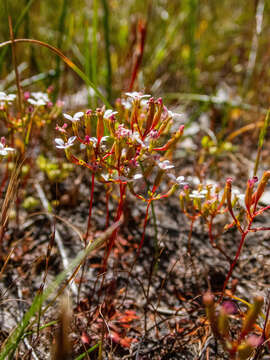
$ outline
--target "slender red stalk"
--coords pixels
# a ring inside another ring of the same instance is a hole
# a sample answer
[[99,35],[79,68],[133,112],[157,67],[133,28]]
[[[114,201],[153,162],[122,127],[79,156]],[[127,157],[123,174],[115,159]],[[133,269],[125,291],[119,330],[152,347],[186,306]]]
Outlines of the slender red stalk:
[[109,224],[109,191],[106,191],[106,229],[108,228]]
[[86,244],[89,233],[89,232],[91,225],[92,210],[93,202],[94,191],[95,179],[95,174],[96,173],[92,172],[91,185],[91,191],[90,198],[89,211],[88,218],[87,229],[85,237],[85,244]]
[[249,231],[249,229],[242,233],[242,234],[240,243],[233,261],[230,266],[230,268],[225,280],[223,287],[222,295],[221,296],[220,301],[222,300],[223,296],[229,280],[230,279],[235,266],[241,253],[241,251],[245,241],[245,239]]
[[[116,223],[120,218],[123,212],[124,195],[125,195],[126,188],[126,184],[120,183],[120,197],[118,205],[117,214],[115,220]],[[107,253],[104,259],[103,266],[103,270],[105,271],[107,264],[108,259],[116,239],[117,231],[119,229],[116,229],[109,240],[107,248]]]
[[132,91],[135,81],[137,77],[138,73],[142,60],[144,51],[144,47],[146,38],[146,25],[144,21],[143,20],[139,20],[138,29],[138,31],[140,35],[140,42],[139,42],[136,54],[136,58],[135,63],[133,68],[131,80],[129,86],[129,91]]

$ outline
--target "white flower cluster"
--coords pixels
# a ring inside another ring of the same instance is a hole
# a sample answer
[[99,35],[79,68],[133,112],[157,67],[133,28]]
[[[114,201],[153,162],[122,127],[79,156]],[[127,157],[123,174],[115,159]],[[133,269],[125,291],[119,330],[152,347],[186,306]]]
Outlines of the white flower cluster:
[[0,143],[0,156],[4,156],[3,157],[7,156],[10,152],[14,152],[15,150],[14,148],[8,147],[6,145],[6,141],[4,137],[2,137]]
[[115,111],[114,111],[110,109],[106,110],[103,117],[106,119],[108,119],[117,114],[119,112]]
[[63,113],[65,114],[63,114],[64,117],[72,122],[76,122],[80,120],[80,118],[85,114],[82,112],[78,112],[76,113],[72,116],[68,114]]
[[135,92],[128,92],[124,94],[128,95],[126,96],[132,98],[134,100],[140,100],[149,98],[151,95],[140,93],[142,92],[138,92],[134,91]]
[[47,93],[39,92],[32,92],[31,94],[31,98],[30,98],[27,100],[31,105],[39,107],[40,106],[44,106],[50,102],[50,100]]
[[67,141],[68,142],[63,142],[65,141],[61,138],[56,138],[55,141],[57,145],[56,144],[56,148],[62,149],[66,149],[74,145],[75,139],[76,141],[76,136],[74,136],[70,137]]
[[168,160],[163,160],[165,161],[160,161],[159,160],[158,165],[161,170],[166,170],[164,171],[174,168],[174,165]]
[[11,104],[14,100],[16,97],[16,95],[14,94],[8,94],[8,95],[4,92],[0,92],[0,106],[2,106],[6,103]]
[[203,199],[207,196],[205,195],[209,192],[205,189],[203,189],[199,191],[197,190],[193,190],[189,196],[192,199]]

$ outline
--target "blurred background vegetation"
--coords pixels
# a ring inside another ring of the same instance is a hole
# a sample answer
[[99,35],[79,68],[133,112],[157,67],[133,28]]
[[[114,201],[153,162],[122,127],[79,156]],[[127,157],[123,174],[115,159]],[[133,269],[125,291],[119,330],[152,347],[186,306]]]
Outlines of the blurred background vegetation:
[[[229,0],[225,1],[213,0],[78,0],[22,0],[9,2],[8,6],[17,38],[31,38],[41,40],[58,48],[82,69],[107,97],[112,102],[121,92],[129,90],[143,90],[157,96],[162,95],[175,102],[189,98],[190,94],[217,95],[217,99],[243,102],[267,108],[270,94],[270,73],[269,68],[270,50],[269,1],[259,0]],[[18,44],[16,48],[22,86],[26,91],[35,88],[45,90],[49,85],[53,85],[56,95],[73,94],[86,87],[82,81],[55,56],[48,49],[27,44]],[[11,73],[13,69],[11,48],[1,48],[0,53],[0,90],[16,91],[14,79]],[[10,39],[7,11],[4,1],[0,1],[0,42]],[[133,86],[131,84],[137,62],[138,69]],[[90,105],[95,101],[89,90],[88,97]]]

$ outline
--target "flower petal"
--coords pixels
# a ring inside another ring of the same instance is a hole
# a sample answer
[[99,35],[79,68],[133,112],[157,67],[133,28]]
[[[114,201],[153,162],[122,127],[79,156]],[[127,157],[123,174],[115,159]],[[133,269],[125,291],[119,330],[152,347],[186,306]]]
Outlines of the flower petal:
[[63,116],[67,119],[71,121],[73,121],[73,117],[68,114],[65,114],[64,112]]
[[59,138],[55,138],[55,143],[62,146],[64,145],[64,143],[63,139]]

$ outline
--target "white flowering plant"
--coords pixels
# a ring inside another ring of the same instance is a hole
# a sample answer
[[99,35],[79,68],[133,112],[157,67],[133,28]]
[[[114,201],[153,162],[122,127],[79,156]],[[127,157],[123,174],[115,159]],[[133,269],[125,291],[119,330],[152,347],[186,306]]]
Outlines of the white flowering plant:
[[[113,184],[117,184],[120,193],[116,222],[120,217],[123,211],[123,202],[126,197],[127,188],[137,198],[147,203],[146,223],[148,219],[148,209],[152,202],[170,196],[181,184],[181,178],[177,178],[170,172],[175,168],[171,161],[172,153],[184,130],[182,125],[172,136],[169,131],[175,115],[164,106],[161,99],[154,100],[150,95],[135,92],[133,93],[126,93],[126,97],[116,100],[116,110],[108,109],[104,107],[84,112],[78,112],[72,115],[64,113],[63,117],[71,123],[71,128],[65,122],[62,126],[57,125],[56,129],[61,137],[55,139],[56,147],[65,151],[66,156],[72,163],[89,169],[92,175],[89,214],[86,237],[89,232],[92,209],[94,185],[95,180],[103,183],[108,190]],[[167,191],[157,192],[166,174],[169,181],[169,187]],[[108,253],[109,253],[114,240],[112,240]],[[107,224],[109,222],[107,213]],[[147,183],[147,192],[145,190]]]

